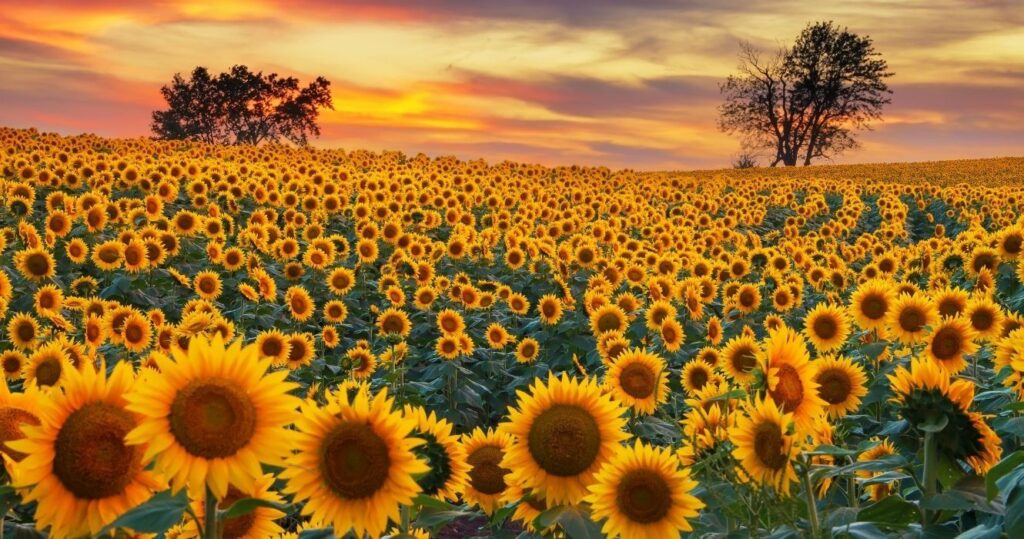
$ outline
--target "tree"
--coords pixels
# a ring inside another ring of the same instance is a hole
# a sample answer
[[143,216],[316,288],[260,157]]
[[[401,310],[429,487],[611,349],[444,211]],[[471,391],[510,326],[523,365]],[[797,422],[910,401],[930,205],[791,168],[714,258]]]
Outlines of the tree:
[[213,77],[205,67],[195,67],[188,82],[176,73],[170,85],[161,88],[161,92],[168,105],[168,110],[153,111],[151,128],[157,139],[196,140],[209,143],[232,144],[254,144],[287,140],[299,145],[307,144],[309,135],[320,136],[320,129],[317,123],[320,108],[333,108],[329,81],[321,77],[302,88],[297,78],[251,72],[247,66],[235,65],[229,72]]
[[829,158],[859,146],[853,132],[870,127],[869,121],[880,119],[883,106],[891,102],[891,92],[884,80],[893,75],[869,38],[856,35],[829,22],[810,24],[801,32],[792,48],[783,48],[766,60],[750,43],[741,43],[740,74],[731,76],[719,87],[726,100],[720,108],[719,129],[731,134],[741,134],[746,149],[768,151],[773,157],[770,167],[781,163],[790,167],[801,161],[807,166],[816,158]]
[[744,152],[739,154],[732,164],[733,168],[738,169],[742,169],[753,168],[757,166],[757,160],[755,155],[749,152]]

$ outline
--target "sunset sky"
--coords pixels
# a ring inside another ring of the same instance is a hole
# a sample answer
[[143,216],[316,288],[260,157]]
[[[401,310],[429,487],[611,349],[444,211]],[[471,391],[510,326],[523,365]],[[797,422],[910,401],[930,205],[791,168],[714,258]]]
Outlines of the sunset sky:
[[177,72],[187,73],[198,64],[219,72],[235,64],[296,76],[305,82],[320,74],[332,81],[335,110],[323,113],[320,146],[396,150],[473,158],[652,169],[716,168],[726,166],[738,151],[738,141],[717,131],[718,84],[737,67],[738,42],[744,39],[768,50],[789,42],[809,21],[830,20],[872,37],[896,74],[889,82],[895,93],[882,123],[861,138],[864,147],[837,162],[903,161],[1024,155],[1024,10],[1019,1],[796,1],[538,0],[518,1],[454,0],[417,2],[302,0],[175,0],[127,2],[111,0],[3,0],[0,12],[0,125],[76,134],[89,131],[108,136],[148,136],[151,111],[163,105],[158,89]]

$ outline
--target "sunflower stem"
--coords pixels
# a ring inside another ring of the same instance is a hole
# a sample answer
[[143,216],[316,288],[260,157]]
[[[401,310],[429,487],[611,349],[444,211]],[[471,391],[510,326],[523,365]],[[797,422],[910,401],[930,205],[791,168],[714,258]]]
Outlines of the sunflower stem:
[[220,539],[221,535],[219,527],[218,516],[218,501],[209,487],[207,486],[205,500],[205,514],[204,539]]
[[[937,439],[934,432],[925,432],[924,451],[923,488],[923,500],[926,502],[934,496],[936,488],[937,476]],[[932,521],[932,516],[931,511],[926,508],[922,512],[923,524],[927,526]]]
[[808,514],[808,518],[810,529],[810,537],[817,539],[819,536],[819,524],[818,515],[815,497],[810,478],[810,467],[809,462],[805,461],[802,469],[801,480],[805,494]]

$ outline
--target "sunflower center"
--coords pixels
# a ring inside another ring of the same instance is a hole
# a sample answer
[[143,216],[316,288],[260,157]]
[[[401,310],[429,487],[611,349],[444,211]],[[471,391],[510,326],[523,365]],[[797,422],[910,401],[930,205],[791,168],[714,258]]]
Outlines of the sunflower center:
[[988,309],[977,309],[971,315],[971,324],[976,330],[985,331],[991,328],[994,322],[994,316]]
[[15,356],[11,355],[3,359],[3,368],[5,372],[10,373],[19,372],[22,368],[22,362]]
[[141,327],[135,324],[126,326],[124,336],[126,341],[130,343],[136,343],[141,341],[143,336],[143,331]]
[[755,453],[760,461],[767,467],[774,470],[778,470],[782,468],[786,465],[788,458],[784,452],[783,441],[783,434],[780,426],[773,422],[765,421],[757,425],[754,436],[754,447]]
[[26,260],[25,265],[31,275],[36,276],[40,276],[47,275],[50,270],[50,265],[46,256],[39,253],[32,253]]
[[32,324],[28,323],[21,323],[16,328],[16,332],[18,337],[20,341],[27,342],[33,340],[35,337],[36,333],[35,329]]
[[740,295],[739,298],[740,303],[745,307],[752,307],[755,301],[755,297],[754,293],[748,290],[744,290]]
[[[243,515],[225,519],[223,523],[223,539],[236,539],[244,537],[252,528],[256,521],[256,511],[251,511]],[[224,498],[218,502],[218,508],[222,510],[227,510],[236,502],[249,497],[233,486],[229,486],[228,492]]]
[[535,418],[528,435],[528,446],[531,454],[542,469],[555,476],[566,477],[578,474],[589,468],[597,458],[601,445],[601,437],[599,428],[594,418],[587,410],[575,405],[555,405],[543,412]]
[[89,500],[96,500],[118,495],[129,486],[141,470],[142,446],[127,446],[124,442],[124,436],[136,426],[136,422],[130,413],[119,407],[103,402],[92,402],[68,415],[61,427],[54,444],[53,472],[61,483],[76,497]]
[[1006,252],[1014,255],[1020,253],[1024,244],[1024,236],[1017,234],[1007,236],[1003,243],[1003,247]]
[[672,499],[670,487],[661,475],[654,471],[643,469],[637,469],[627,473],[622,477],[616,490],[616,504],[619,510],[632,521],[643,524],[658,522],[668,514],[672,506]]
[[947,327],[939,330],[933,339],[931,346],[931,350],[935,357],[941,360],[949,360],[955,358],[961,350],[962,344],[962,337],[956,329]]
[[600,333],[607,331],[618,331],[621,327],[621,321],[616,312],[608,312],[603,314],[599,317],[597,325]]
[[688,376],[689,384],[696,390],[702,389],[707,383],[709,379],[708,372],[706,369],[696,368],[690,371]]
[[872,294],[864,298],[861,304],[861,311],[868,319],[875,320],[879,320],[885,315],[888,308],[887,302],[883,296]]
[[772,398],[782,407],[784,412],[791,412],[795,410],[803,400],[804,387],[799,374],[791,365],[783,365],[777,369],[776,376],[778,380],[775,388],[769,391]]
[[27,455],[23,453],[10,449],[6,444],[7,442],[20,439],[24,437],[21,427],[26,424],[36,426],[40,425],[40,419],[29,412],[22,409],[11,406],[4,406],[0,408],[0,451],[16,462],[20,462]]
[[358,499],[373,496],[388,480],[391,463],[388,444],[366,423],[346,422],[334,428],[326,437],[323,443],[320,468],[325,482],[332,491],[346,499]]
[[382,325],[384,333],[400,333],[404,330],[404,325],[402,319],[397,316],[390,316],[385,319]]
[[938,308],[939,312],[942,317],[952,317],[960,314],[963,308],[961,304],[956,299],[945,299],[939,303]]
[[639,363],[632,363],[624,368],[621,372],[620,377],[620,381],[623,391],[632,397],[638,399],[643,399],[648,397],[654,393],[657,380],[656,374],[647,366]]
[[504,477],[510,471],[500,466],[503,456],[502,450],[495,446],[484,446],[475,451],[466,459],[471,468],[469,474],[471,486],[476,490],[487,495],[493,495],[503,492],[507,487]]
[[202,380],[196,380],[179,390],[172,404],[169,420],[172,433],[180,444],[191,454],[206,458],[220,458],[232,456],[249,442],[256,427],[256,411],[248,394],[234,382],[223,378],[210,378]]
[[35,375],[38,386],[53,386],[59,381],[62,371],[62,366],[60,360],[53,357],[45,359],[37,365]]
[[843,372],[837,369],[828,369],[821,372],[816,379],[819,385],[818,393],[821,398],[830,404],[839,404],[845,402],[850,393],[852,384],[848,376]]
[[281,342],[277,339],[271,338],[264,341],[261,346],[261,350],[264,356],[271,357],[277,357],[282,351],[283,347]]
[[903,309],[899,316],[899,325],[903,330],[912,333],[920,332],[924,327],[925,323],[925,314],[918,309],[910,306],[909,308]]
[[734,352],[732,358],[732,363],[736,370],[742,373],[747,373],[753,370],[756,365],[756,355],[753,349],[749,347],[741,347]]
[[815,334],[821,339],[826,341],[836,336],[838,332],[838,325],[834,319],[829,316],[818,316],[813,322],[812,327]]

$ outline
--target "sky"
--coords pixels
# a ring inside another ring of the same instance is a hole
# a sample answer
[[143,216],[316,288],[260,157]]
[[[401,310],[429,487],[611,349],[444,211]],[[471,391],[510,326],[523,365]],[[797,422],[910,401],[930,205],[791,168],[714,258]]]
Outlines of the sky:
[[828,1],[646,0],[421,0],[416,2],[307,0],[171,0],[126,2],[118,0],[0,0],[0,125],[72,134],[87,132],[119,137],[149,136],[150,112],[164,106],[159,90],[177,71],[187,75],[198,64],[219,72],[239,64],[308,81],[321,74],[332,82],[334,109],[322,113],[319,146],[504,160],[646,169],[726,168],[739,152],[739,140],[717,130],[718,85],[737,68],[741,40],[768,51],[789,43],[810,21],[831,20],[873,40],[895,74],[888,82],[894,93],[882,121],[860,137],[862,148],[835,159],[836,163],[929,160],[1023,155],[1024,149],[1024,9],[1019,0]]

